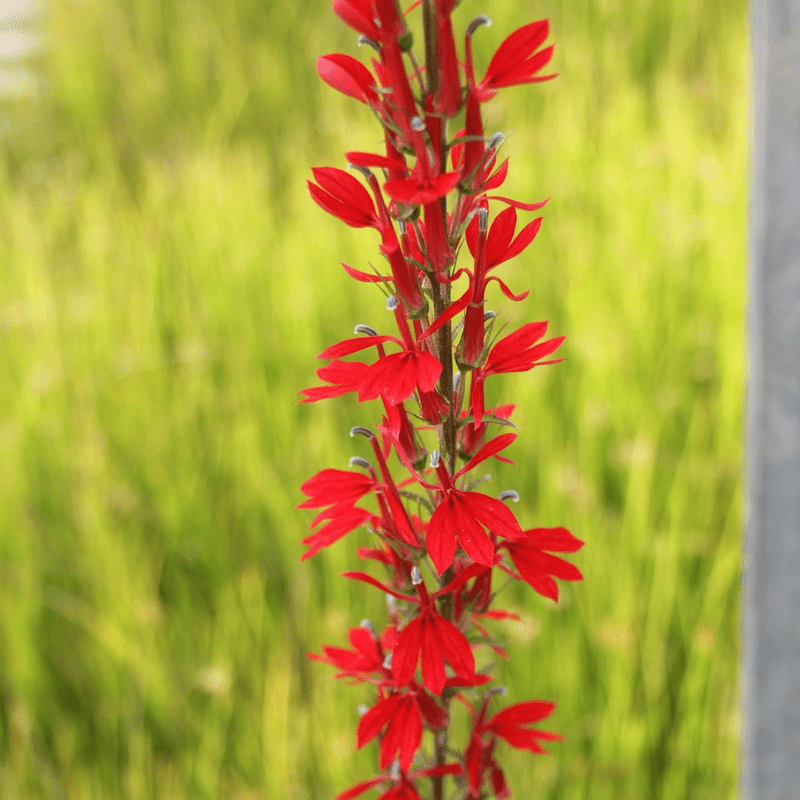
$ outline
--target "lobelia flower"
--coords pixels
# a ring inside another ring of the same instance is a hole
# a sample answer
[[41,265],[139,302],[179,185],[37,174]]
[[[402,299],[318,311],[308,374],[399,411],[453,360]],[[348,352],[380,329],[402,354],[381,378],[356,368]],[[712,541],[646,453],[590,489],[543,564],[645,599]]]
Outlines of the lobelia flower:
[[543,754],[548,753],[538,742],[561,740],[561,735],[527,727],[549,716],[555,707],[554,703],[539,701],[529,701],[508,706],[487,719],[486,715],[489,701],[497,691],[487,693],[477,715],[469,704],[465,702],[473,717],[473,725],[471,737],[465,753],[466,768],[469,779],[470,798],[479,797],[488,772],[495,796],[500,800],[509,797],[510,793],[504,775],[493,756],[497,738],[503,739],[515,748],[528,750],[534,753]]
[[457,763],[452,763],[414,771],[407,773],[401,770],[398,765],[393,767],[389,775],[381,775],[355,785],[339,795],[335,800],[350,800],[366,791],[383,783],[391,782],[390,787],[376,800],[422,800],[416,789],[415,780],[422,777],[440,777],[446,775],[459,775],[462,770],[461,765]]

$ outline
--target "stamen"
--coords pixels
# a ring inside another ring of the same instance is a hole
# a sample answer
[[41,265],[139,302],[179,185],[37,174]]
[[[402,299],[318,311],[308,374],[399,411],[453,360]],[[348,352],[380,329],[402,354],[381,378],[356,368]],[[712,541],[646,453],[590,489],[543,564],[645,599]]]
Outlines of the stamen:
[[386,306],[387,310],[393,311],[398,307],[399,302],[396,296],[391,295],[387,299]]
[[479,27],[484,26],[488,27],[492,25],[491,19],[485,15],[480,15],[471,22],[468,27],[466,33],[467,37],[471,37]]
[[519,502],[520,497],[517,491],[511,490],[508,490],[501,492],[498,498],[501,502],[506,502],[504,501],[510,500],[514,502]]
[[422,583],[422,577],[419,569],[415,564],[411,571],[411,576],[412,584],[416,586]]
[[354,335],[363,334],[371,336],[378,336],[377,331],[373,328],[367,325],[359,324],[354,328]]
[[438,450],[433,450],[430,454],[430,465],[434,470],[438,467],[440,459],[440,454]]
[[360,435],[370,440],[373,438],[373,434],[368,428],[361,426],[355,426],[350,429],[350,437],[355,437],[356,435]]
[[350,458],[349,463],[349,467],[358,467],[369,470],[373,467],[366,459],[356,456]]

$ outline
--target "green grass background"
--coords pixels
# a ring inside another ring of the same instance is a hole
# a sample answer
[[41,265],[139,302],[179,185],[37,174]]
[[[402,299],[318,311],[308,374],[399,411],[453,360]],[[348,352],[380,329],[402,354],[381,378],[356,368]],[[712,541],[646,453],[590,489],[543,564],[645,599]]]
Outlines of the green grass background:
[[[333,682],[328,668],[306,662],[305,653],[343,638],[365,616],[382,625],[381,597],[337,576],[355,565],[355,535],[309,562],[299,563],[310,514],[294,511],[302,479],[362,451],[346,434],[350,424],[374,422],[377,410],[343,399],[310,407],[295,405],[296,391],[314,383],[315,355],[361,322],[386,326],[382,296],[345,278],[340,260],[362,267],[375,256],[375,235],[346,229],[315,207],[304,188],[311,164],[344,166],[343,150],[376,146],[380,133],[363,107],[328,90],[315,75],[315,56],[337,50],[356,53],[354,38],[324,2],[49,0],[45,23],[51,42],[35,65],[44,77],[38,97],[3,105],[8,122],[0,168],[0,796],[7,799],[329,798],[376,769],[375,746],[354,754],[357,708],[370,694]],[[501,752],[518,798],[620,800],[734,797],[737,771],[737,682],[747,87],[746,4],[739,0],[558,0],[486,4],[466,0],[456,12],[456,30],[483,11],[496,23],[474,37],[481,64],[514,26],[550,16],[560,79],[544,85],[503,90],[490,108],[487,130],[511,130],[509,194],[532,201],[552,196],[538,241],[506,271],[513,289],[534,289],[522,305],[490,298],[511,320],[550,319],[553,335],[566,334],[565,363],[495,383],[489,400],[518,403],[517,469],[495,469],[495,486],[518,489],[523,525],[566,525],[588,544],[575,558],[587,580],[566,587],[559,607],[516,586],[503,597],[525,622],[497,628],[512,658],[498,669],[512,702],[535,697],[559,703],[548,725],[566,737],[549,758]]]

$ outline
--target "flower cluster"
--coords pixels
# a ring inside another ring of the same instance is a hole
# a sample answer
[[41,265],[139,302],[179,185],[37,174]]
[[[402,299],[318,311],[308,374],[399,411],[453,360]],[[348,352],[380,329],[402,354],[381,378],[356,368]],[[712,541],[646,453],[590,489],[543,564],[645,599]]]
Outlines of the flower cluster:
[[[386,800],[421,798],[429,780],[433,800],[445,797],[445,778],[454,781],[461,799],[506,798],[511,794],[498,760],[498,741],[543,754],[541,742],[561,737],[534,726],[553,712],[552,702],[523,701],[489,714],[489,703],[503,687],[485,688],[494,678],[475,661],[482,645],[505,657],[486,623],[515,615],[491,607],[498,571],[557,602],[558,580],[581,580],[579,569],[554,553],[575,553],[583,544],[563,527],[524,529],[507,503],[519,499],[513,490],[492,496],[480,490],[473,471],[491,459],[512,463],[504,454],[514,442],[513,405],[486,406],[485,386],[495,376],[550,364],[564,337],[547,338],[547,322],[530,322],[503,336],[495,314],[484,307],[492,281],[510,301],[522,301],[497,274],[498,268],[524,251],[537,237],[541,216],[519,225],[518,215],[538,211],[545,202],[523,202],[497,194],[508,173],[508,161],[497,162],[503,135],[486,136],[481,108],[503,87],[545,81],[553,50],[546,19],[523,26],[502,41],[480,80],[476,77],[471,38],[489,19],[481,15],[466,28],[462,59],[458,54],[452,17],[456,0],[419,0],[408,11],[421,7],[424,61],[416,59],[411,28],[395,0],[333,0],[334,11],[374,53],[369,65],[339,52],[318,58],[317,69],[326,84],[369,107],[383,128],[382,152],[347,152],[350,171],[329,166],[315,168],[308,189],[318,206],[351,227],[375,229],[386,267],[368,272],[344,264],[348,276],[382,288],[396,330],[386,334],[366,325],[319,354],[327,363],[316,372],[322,384],[302,391],[305,403],[355,392],[358,402],[381,401],[381,421],[350,431],[368,441],[368,452],[351,459],[350,469],[324,469],[303,484],[303,508],[316,510],[303,558],[308,558],[360,528],[372,533],[374,546],[357,551],[382,577],[357,570],[344,575],[378,589],[388,597],[388,622],[380,633],[367,621],[349,631],[350,647],[326,646],[315,658],[336,668],[336,677],[371,686],[372,705],[364,712],[357,730],[357,747],[379,740],[379,774],[339,795],[344,800],[378,786]],[[471,720],[469,737],[460,750],[449,736],[453,699],[466,708]]]

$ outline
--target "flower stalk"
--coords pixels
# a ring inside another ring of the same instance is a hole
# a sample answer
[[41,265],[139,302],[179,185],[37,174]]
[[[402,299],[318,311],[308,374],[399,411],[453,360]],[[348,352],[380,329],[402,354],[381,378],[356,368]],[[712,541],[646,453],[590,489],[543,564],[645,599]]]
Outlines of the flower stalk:
[[[413,18],[402,13],[396,0],[334,0],[333,9],[376,53],[369,66],[340,52],[319,57],[316,68],[326,84],[369,107],[383,128],[383,153],[347,152],[351,172],[337,167],[314,167],[308,189],[317,205],[349,226],[377,230],[388,272],[369,273],[345,264],[348,275],[361,283],[378,283],[388,295],[395,333],[358,324],[353,335],[325,349],[319,357],[330,362],[316,371],[323,384],[302,391],[304,403],[353,393],[360,404],[380,399],[383,416],[350,432],[369,441],[370,452],[353,455],[348,470],[323,469],[300,487],[307,498],[299,507],[316,510],[304,560],[359,530],[367,530],[374,544],[357,551],[383,578],[359,570],[343,575],[383,591],[390,600],[388,620],[380,634],[367,622],[349,632],[351,648],[328,646],[308,657],[334,666],[337,678],[368,686],[370,704],[357,729],[358,748],[377,740],[379,774],[342,792],[336,800],[348,800],[376,787],[382,800],[482,800],[490,795],[503,800],[512,794],[499,761],[504,745],[546,753],[540,743],[561,737],[534,726],[553,712],[554,703],[538,700],[521,701],[496,710],[502,689],[475,658],[488,650],[505,655],[487,625],[516,615],[493,607],[492,581],[499,571],[557,603],[559,580],[581,580],[579,568],[553,553],[574,553],[584,544],[563,527],[524,529],[506,502],[520,499],[514,489],[488,495],[474,470],[492,460],[512,463],[504,453],[518,437],[510,432],[513,404],[486,406],[486,384],[497,374],[526,371],[562,360],[552,357],[564,337],[546,338],[547,322],[530,322],[499,339],[495,334],[496,313],[484,309],[491,282],[512,302],[521,302],[529,292],[514,294],[494,272],[500,265],[520,255],[536,238],[543,218],[532,219],[517,232],[518,212],[533,212],[545,205],[496,195],[508,173],[508,161],[496,162],[503,135],[485,138],[481,109],[501,88],[553,79],[545,71],[553,52],[546,19],[523,26],[501,42],[480,81],[476,77],[471,38],[490,21],[478,16],[463,32],[464,52],[459,58],[452,16],[457,0],[422,0],[410,6],[409,15],[420,5],[424,69],[414,53]],[[451,719],[456,713],[468,714],[470,733],[463,743],[451,739]]]

